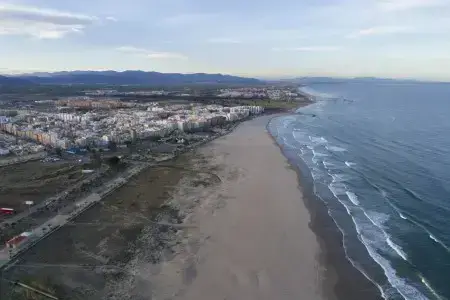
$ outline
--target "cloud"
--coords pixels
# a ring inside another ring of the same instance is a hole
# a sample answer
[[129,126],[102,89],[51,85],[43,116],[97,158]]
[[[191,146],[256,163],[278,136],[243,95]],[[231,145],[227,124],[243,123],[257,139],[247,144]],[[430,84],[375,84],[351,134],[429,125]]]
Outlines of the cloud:
[[179,59],[186,60],[187,58],[186,56],[178,53],[170,52],[162,52],[154,51],[142,48],[139,48],[131,46],[122,46],[115,49],[118,51],[131,54],[134,55],[145,58],[154,59]]
[[414,30],[410,27],[402,26],[376,26],[374,27],[366,28],[350,34],[346,37],[349,38],[357,38],[366,36],[379,35],[385,35],[389,34],[404,33],[411,32]]
[[424,8],[436,7],[448,5],[449,3],[444,0],[378,0],[378,4],[381,9],[388,11],[397,11],[413,9]]
[[338,51],[342,49],[341,47],[335,46],[308,46],[304,47],[300,47],[284,48],[272,48],[273,51],[283,51],[298,52],[329,52]]
[[44,9],[35,7],[9,4],[0,4],[0,35],[23,35],[35,37],[41,39],[56,39],[61,38],[71,33],[81,33],[87,26],[92,25],[99,20],[97,17],[48,9]]
[[241,43],[241,41],[231,38],[223,37],[221,38],[212,38],[208,40],[208,43],[223,44],[237,44]]

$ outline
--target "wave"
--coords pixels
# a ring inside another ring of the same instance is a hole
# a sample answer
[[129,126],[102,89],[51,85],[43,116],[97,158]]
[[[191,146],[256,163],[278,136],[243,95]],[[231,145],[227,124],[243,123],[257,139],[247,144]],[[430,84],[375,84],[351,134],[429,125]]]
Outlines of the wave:
[[[382,268],[387,279],[391,286],[406,300],[414,300],[418,299],[423,300],[429,300],[420,291],[411,285],[409,285],[405,279],[398,276],[396,271],[388,259],[384,258],[376,249],[383,249],[383,245],[385,238],[383,234],[384,231],[379,231],[377,224],[383,223],[386,218],[384,214],[372,213],[381,217],[383,219],[374,222],[369,219],[371,225],[365,224],[363,220],[357,221],[354,216],[351,215],[354,224],[359,237],[361,241],[367,250],[371,258]],[[365,211],[361,209],[364,213],[368,217]],[[371,226],[375,225],[375,227]]]
[[329,173],[329,174],[332,178],[332,182],[344,182],[349,180],[352,178],[348,175],[344,174],[333,174]]
[[329,170],[330,169],[334,167],[336,167],[336,165],[327,161],[323,160],[325,161],[322,161],[323,164],[325,168]]
[[358,205],[360,204],[357,196],[355,193],[348,191],[346,191],[346,193],[349,199],[354,205]]
[[[342,236],[342,241],[345,254],[345,256],[349,261],[355,269],[356,269],[378,288],[383,299],[388,299],[384,290],[382,286],[372,278],[369,275],[361,266],[352,259],[348,252],[348,249],[346,241],[347,232],[346,232],[332,216],[330,208],[327,209],[329,215],[340,232],[341,232]],[[326,204],[326,202],[319,194],[315,193],[318,198],[323,202]],[[346,211],[350,214],[349,210]],[[344,206],[346,205],[341,202]]]
[[352,162],[346,161],[345,160],[345,165],[350,168],[351,168],[357,164]]
[[312,148],[312,152],[315,157],[328,157],[329,155],[324,153],[318,152],[317,152],[313,149]]
[[324,147],[326,148],[326,149],[333,152],[343,152],[347,151],[347,149],[335,146],[330,146],[328,145]]
[[405,216],[405,213],[403,213],[393,204],[388,201],[389,205],[398,213],[401,218],[408,221],[416,226],[420,228],[428,234],[429,238],[442,247],[448,252],[450,253],[450,247],[448,247],[445,243],[440,240],[434,235],[423,225],[418,221],[414,220],[413,216]]
[[[391,263],[387,259],[383,257],[371,246],[369,241],[365,241],[364,243],[369,254],[382,269],[390,284],[404,299],[409,300],[428,300],[428,298],[422,294],[419,290],[412,286],[408,284],[406,280],[398,276],[396,270],[392,267]],[[364,237],[361,238],[364,240]]]
[[444,248],[449,252],[450,252],[450,248],[449,247],[445,245],[445,243],[440,240],[433,235],[434,234],[429,233],[429,232],[428,230],[429,236],[432,240],[440,245]]
[[443,298],[433,289],[431,285],[423,276],[419,274],[420,275],[418,275],[422,282],[433,295],[439,300],[443,300]]
[[309,136],[310,141],[314,143],[315,144],[319,145],[320,144],[325,144],[329,142],[323,137],[319,137]]
[[347,189],[346,185],[342,183],[337,182],[333,182],[328,185],[329,190],[333,193],[333,194],[336,198],[340,198],[337,196],[346,195]]
[[368,218],[370,222],[380,230],[385,238],[388,245],[392,250],[400,256],[403,260],[408,261],[408,259],[407,254],[403,251],[402,247],[392,241],[392,237],[386,232],[385,228],[386,228],[385,224],[389,219],[389,215],[381,213],[375,212],[368,212],[364,211],[364,215]]
[[403,260],[408,261],[408,259],[407,255],[400,246],[394,243],[390,237],[387,237],[387,242],[390,247],[400,256]]

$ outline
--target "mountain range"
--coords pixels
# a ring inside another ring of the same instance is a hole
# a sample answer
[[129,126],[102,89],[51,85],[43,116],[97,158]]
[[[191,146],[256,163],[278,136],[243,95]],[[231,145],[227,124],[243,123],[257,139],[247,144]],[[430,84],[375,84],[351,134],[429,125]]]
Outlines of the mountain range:
[[66,72],[62,72],[46,73],[42,72],[10,76],[0,76],[0,85],[6,85],[15,84],[13,85],[40,84],[64,85],[77,84],[93,85],[95,84],[118,85],[172,85],[195,84],[259,84],[263,82],[253,78],[248,78],[228,75],[199,73],[192,74],[166,73],[138,71],[125,71],[121,72],[113,71],[70,71]]
[[3,85],[9,85],[13,86],[20,85],[27,85],[32,84],[31,82],[24,79],[19,78],[15,77],[4,76],[0,75],[0,86]]

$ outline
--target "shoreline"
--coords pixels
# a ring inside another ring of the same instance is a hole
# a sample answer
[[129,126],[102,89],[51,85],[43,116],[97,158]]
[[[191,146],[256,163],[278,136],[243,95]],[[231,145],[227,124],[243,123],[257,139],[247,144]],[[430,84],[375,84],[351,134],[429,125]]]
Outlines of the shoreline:
[[282,147],[271,134],[267,128],[272,119],[284,116],[290,116],[290,111],[273,117],[266,124],[267,133],[296,173],[299,186],[299,189],[303,191],[303,202],[310,214],[311,218],[309,223],[309,227],[316,236],[320,246],[319,262],[325,267],[325,278],[323,282],[323,288],[328,299],[346,299],[384,300],[378,288],[356,268],[353,266],[346,256],[343,241],[343,234],[338,228],[335,222],[329,214],[326,204],[314,194],[312,178],[303,172],[299,166],[285,155]]

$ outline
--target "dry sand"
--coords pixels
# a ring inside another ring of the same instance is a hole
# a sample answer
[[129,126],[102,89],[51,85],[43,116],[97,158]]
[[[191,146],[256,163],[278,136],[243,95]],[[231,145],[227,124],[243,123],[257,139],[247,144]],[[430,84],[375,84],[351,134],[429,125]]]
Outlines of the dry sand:
[[299,187],[296,172],[289,167],[288,163],[265,129],[269,117],[262,117],[241,124],[234,132],[209,144],[199,151],[206,157],[205,165],[215,170],[221,181],[218,185],[193,188],[181,184],[172,201],[187,208],[193,201],[198,204],[190,209],[185,222],[198,227],[178,232],[180,241],[175,248],[176,254],[158,265],[137,267],[139,273],[152,273],[147,283],[151,282],[147,290],[153,299],[303,299],[311,300],[324,298],[322,284],[324,271],[318,260],[320,253],[319,244],[313,232],[309,228],[310,216],[302,200],[302,193]]

